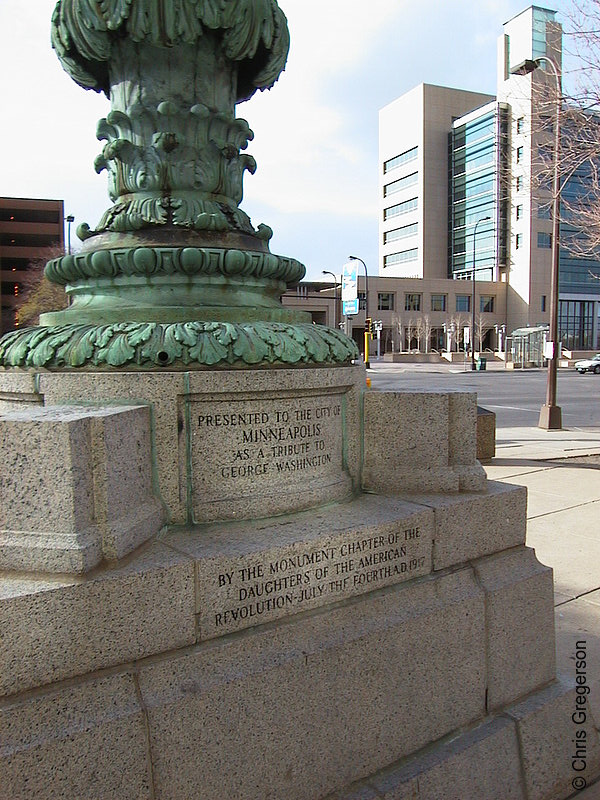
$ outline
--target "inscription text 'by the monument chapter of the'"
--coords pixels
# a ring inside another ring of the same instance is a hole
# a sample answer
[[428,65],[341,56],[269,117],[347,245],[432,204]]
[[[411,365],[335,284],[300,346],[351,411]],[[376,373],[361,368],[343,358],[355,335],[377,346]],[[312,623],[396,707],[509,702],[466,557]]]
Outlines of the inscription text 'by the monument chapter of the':
[[355,534],[330,538],[319,546],[300,548],[285,548],[271,558],[260,560],[251,557],[229,559],[226,568],[216,571],[211,577],[214,610],[206,621],[216,635],[252,624],[256,624],[283,613],[293,613],[412,578],[429,572],[431,567],[429,531],[423,536],[419,525],[369,536]]

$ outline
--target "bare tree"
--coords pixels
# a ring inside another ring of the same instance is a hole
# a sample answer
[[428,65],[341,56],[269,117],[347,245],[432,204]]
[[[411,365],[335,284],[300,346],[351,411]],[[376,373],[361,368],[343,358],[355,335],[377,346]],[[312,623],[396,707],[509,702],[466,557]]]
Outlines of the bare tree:
[[478,341],[478,352],[481,353],[483,349],[483,340],[487,332],[493,328],[493,325],[488,320],[484,314],[480,313],[476,315],[475,322],[475,329],[476,341]]
[[464,328],[468,322],[468,317],[459,312],[451,315],[449,322],[450,326],[450,330],[454,330],[453,337],[456,344],[456,350],[458,353],[461,343],[464,349]]
[[425,352],[429,354],[431,347],[431,334],[432,328],[430,316],[426,313],[423,318],[423,323],[425,346]]
[[553,200],[552,180],[555,168],[554,135],[557,106],[560,102],[561,132],[558,154],[561,236],[561,246],[579,257],[600,258],[600,0],[572,0],[563,38],[563,50],[573,68],[563,74],[561,96],[557,98],[555,81],[550,70],[545,73],[541,70],[534,84],[534,112],[532,123],[535,136],[535,149],[532,160],[532,183],[538,198],[538,214],[550,217]]
[[18,281],[20,285],[19,300],[17,308],[19,327],[37,324],[40,314],[50,311],[64,309],[68,304],[68,299],[63,287],[52,283],[44,275],[44,269],[47,262],[65,254],[64,248],[59,245],[52,245],[40,249],[38,257],[29,263],[26,270],[19,276]]
[[415,320],[411,317],[408,321],[406,329],[406,350],[410,352],[413,348],[412,347],[412,342],[414,335],[415,324]]
[[419,352],[422,352],[421,343],[425,333],[425,328],[423,319],[420,315],[416,320],[415,325],[415,333],[417,340],[417,347]]
[[401,315],[399,314],[392,314],[392,351],[394,351],[394,342],[398,343],[397,344],[397,352],[402,352],[403,348],[403,331]]

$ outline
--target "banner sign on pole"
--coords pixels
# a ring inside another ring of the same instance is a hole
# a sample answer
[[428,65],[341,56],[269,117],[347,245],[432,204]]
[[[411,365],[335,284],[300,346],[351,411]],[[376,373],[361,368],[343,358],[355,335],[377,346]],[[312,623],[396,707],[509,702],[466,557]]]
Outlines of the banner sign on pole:
[[346,316],[353,316],[358,314],[359,308],[359,302],[357,297],[353,300],[343,301],[343,314]]
[[[352,301],[356,300],[358,296],[357,287],[357,267],[355,261],[349,261],[344,266],[342,272],[342,301]],[[348,312],[344,311],[344,313],[358,313],[356,312]]]

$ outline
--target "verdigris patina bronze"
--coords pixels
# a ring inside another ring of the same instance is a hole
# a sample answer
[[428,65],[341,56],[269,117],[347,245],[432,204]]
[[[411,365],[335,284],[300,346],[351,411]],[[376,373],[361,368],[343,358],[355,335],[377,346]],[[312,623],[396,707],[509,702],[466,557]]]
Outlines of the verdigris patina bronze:
[[109,95],[112,111],[98,123],[97,136],[106,143],[95,163],[97,172],[107,170],[112,204],[94,230],[83,224],[77,231],[84,244],[80,252],[48,262],[46,274],[51,281],[64,285],[72,303],[66,310],[42,315],[40,327],[11,332],[0,343],[2,365],[59,368],[85,366],[141,367],[327,363],[345,363],[358,355],[354,343],[338,331],[310,324],[310,316],[281,306],[281,293],[301,280],[306,270],[298,261],[269,253],[270,228],[262,223],[256,229],[241,208],[243,173],[257,169],[253,157],[243,152],[254,135],[245,120],[235,117],[235,104],[249,99],[256,91],[272,87],[285,65],[290,44],[286,19],[275,0],[59,0],[52,17],[52,44],[65,70],[80,85]]

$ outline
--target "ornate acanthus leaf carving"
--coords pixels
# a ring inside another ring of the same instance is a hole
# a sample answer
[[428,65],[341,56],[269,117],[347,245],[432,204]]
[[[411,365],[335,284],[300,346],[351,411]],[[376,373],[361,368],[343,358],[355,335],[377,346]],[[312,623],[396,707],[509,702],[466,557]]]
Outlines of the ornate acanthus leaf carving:
[[58,0],[52,19],[52,44],[64,68],[75,81],[84,87],[109,94],[110,86],[107,63],[111,57],[113,41],[126,37],[135,42],[167,47],[196,43],[207,30],[222,30],[223,48],[227,57],[238,64],[238,102],[247,99],[258,89],[270,88],[284,68],[289,48],[289,35],[285,16],[274,0]]
[[52,369],[86,367],[177,368],[205,366],[230,368],[237,366],[344,364],[358,357],[358,350],[354,342],[339,331],[310,324],[290,324],[267,322],[239,323],[189,321],[178,323],[121,323],[97,326],[77,324],[23,329],[9,333],[0,342],[0,364],[5,367],[30,367]]

